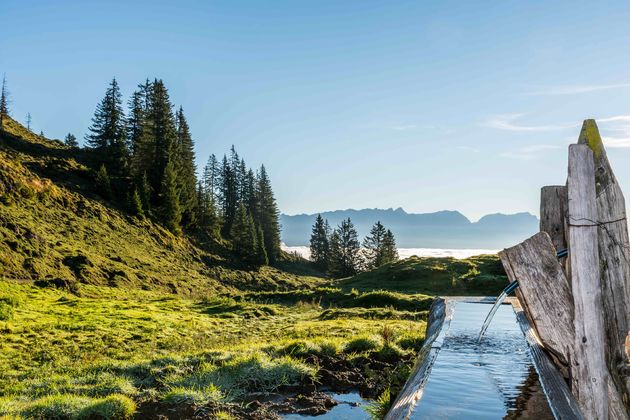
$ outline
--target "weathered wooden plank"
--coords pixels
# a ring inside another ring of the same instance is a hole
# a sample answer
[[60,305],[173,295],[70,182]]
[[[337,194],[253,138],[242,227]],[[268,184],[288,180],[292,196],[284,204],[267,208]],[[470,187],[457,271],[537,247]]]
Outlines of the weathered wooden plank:
[[569,145],[568,181],[567,185],[569,226],[568,231],[570,254],[572,292],[575,312],[574,321],[575,333],[573,355],[571,361],[572,391],[578,400],[582,413],[589,419],[605,420],[609,418],[608,373],[605,357],[605,336],[602,309],[602,298],[599,267],[599,255],[597,226],[594,222],[597,218],[594,159],[592,151],[585,144]]
[[512,304],[519,324],[529,345],[534,365],[538,373],[539,379],[546,396],[555,419],[562,420],[583,420],[584,418],[580,410],[577,402],[571,392],[563,376],[556,368],[545,352],[539,337],[528,320],[524,311],[517,302]]
[[420,351],[410,375],[402,389],[385,417],[385,420],[394,420],[405,419],[409,417],[417,402],[421,397],[432,366],[442,345],[442,340],[439,339],[444,327],[445,322],[450,322],[452,315],[452,306],[439,297],[431,306],[424,343]]
[[515,246],[501,251],[499,255],[510,281],[519,280],[519,300],[529,315],[530,321],[537,332],[544,346],[556,359],[559,364],[564,366],[566,374],[571,358],[571,349],[574,339],[573,315],[574,317],[573,301],[568,282],[563,269],[556,256],[556,251],[547,232],[541,232]]
[[540,231],[546,232],[549,236],[556,250],[566,249],[567,245],[565,235],[565,219],[567,212],[567,193],[566,186],[546,186],[541,188],[540,217]]
[[607,361],[609,372],[618,389],[623,391],[625,403],[628,404],[630,399],[630,378],[624,366],[627,359],[625,352],[625,339],[630,329],[630,249],[624,196],[611,167],[598,129],[594,120],[585,120],[577,143],[588,145],[594,154],[600,270],[606,337],[608,346]]

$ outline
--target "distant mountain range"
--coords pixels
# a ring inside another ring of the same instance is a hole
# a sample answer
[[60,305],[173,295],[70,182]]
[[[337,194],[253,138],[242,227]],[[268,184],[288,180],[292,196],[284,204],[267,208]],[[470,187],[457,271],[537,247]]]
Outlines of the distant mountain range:
[[[539,220],[531,213],[495,214],[486,215],[476,222],[472,222],[458,211],[442,211],[431,213],[407,213],[402,208],[390,209],[339,210],[320,213],[334,229],[343,219],[350,217],[358,231],[361,239],[367,234],[374,223],[378,220],[394,232],[398,246],[404,248],[475,248],[498,249],[514,245],[538,231],[539,227]],[[280,218],[282,226],[282,241],[289,246],[308,246],[312,225],[317,214],[282,215]]]

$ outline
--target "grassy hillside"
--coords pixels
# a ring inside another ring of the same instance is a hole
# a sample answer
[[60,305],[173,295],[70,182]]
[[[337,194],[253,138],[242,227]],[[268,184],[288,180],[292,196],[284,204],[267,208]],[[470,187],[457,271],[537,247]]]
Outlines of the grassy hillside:
[[94,171],[88,166],[89,161],[82,151],[68,149],[59,142],[47,140],[31,133],[9,119],[5,128],[8,134],[0,135],[0,273],[7,278],[44,281],[68,287],[77,282],[84,284],[139,287],[199,296],[211,292],[223,292],[236,289],[268,289],[304,287],[314,287],[322,283],[320,278],[300,276],[269,267],[253,271],[239,269],[232,264],[226,247],[218,243],[198,245],[183,237],[178,237],[148,220],[128,216],[94,194]]
[[412,258],[336,282],[319,277],[310,263],[288,255],[274,267],[247,269],[234,260],[227,243],[176,236],[146,219],[131,217],[93,192],[95,175],[88,154],[30,132],[9,119],[0,135],[0,377],[0,417],[80,419],[111,418],[242,418],[275,419],[283,412],[324,413],[336,403],[322,389],[337,391],[359,390],[364,397],[395,396],[406,378],[424,338],[427,311],[434,299],[426,294],[495,294],[506,281],[495,257],[481,257],[465,260]]

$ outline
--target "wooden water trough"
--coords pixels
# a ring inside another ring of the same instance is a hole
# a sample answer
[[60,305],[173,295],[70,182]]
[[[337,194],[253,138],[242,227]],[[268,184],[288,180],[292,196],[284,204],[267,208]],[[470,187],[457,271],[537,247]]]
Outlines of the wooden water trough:
[[[499,255],[510,281],[519,281],[515,305],[518,320],[529,344],[533,361],[554,416],[558,419],[630,420],[630,367],[629,363],[630,331],[630,253],[624,196],[611,168],[595,120],[585,120],[577,143],[569,146],[568,177],[565,185],[543,187],[541,193],[540,232],[516,246],[501,251]],[[435,341],[449,309],[438,306],[428,329],[424,353],[388,415],[388,419],[408,418],[411,407],[422,394],[423,383],[427,380],[431,357],[435,352]],[[558,260],[556,252],[568,248],[568,257]]]

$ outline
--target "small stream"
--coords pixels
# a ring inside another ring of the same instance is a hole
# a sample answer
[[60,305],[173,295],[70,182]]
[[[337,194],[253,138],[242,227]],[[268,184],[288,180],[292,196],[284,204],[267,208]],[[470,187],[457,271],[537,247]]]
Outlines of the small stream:
[[370,403],[361,397],[358,392],[352,392],[343,394],[339,393],[330,393],[330,395],[339,403],[325,414],[314,416],[295,414],[282,415],[283,419],[288,420],[293,420],[315,418],[325,420],[347,420],[368,419],[369,417],[363,407]]

